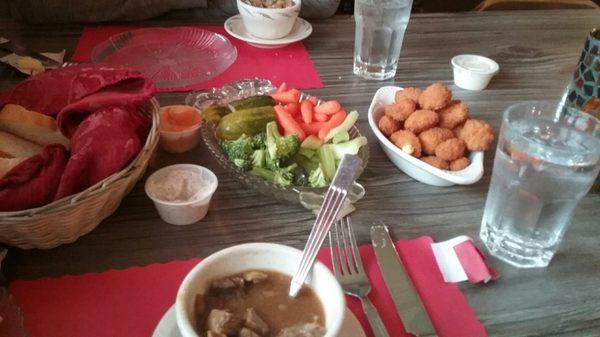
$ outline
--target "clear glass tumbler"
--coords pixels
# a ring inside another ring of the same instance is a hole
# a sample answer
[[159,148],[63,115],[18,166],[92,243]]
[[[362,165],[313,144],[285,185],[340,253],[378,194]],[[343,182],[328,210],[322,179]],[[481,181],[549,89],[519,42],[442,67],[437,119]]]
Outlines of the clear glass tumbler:
[[409,21],[412,4],[412,0],[355,0],[355,10],[354,14],[356,23],[355,36],[354,67],[354,74],[367,79],[384,80],[395,76],[405,31]]
[[530,102],[513,105],[504,112],[489,191],[487,197],[480,235],[491,254],[517,267],[544,267],[548,265],[556,250],[579,202],[589,190],[600,170],[600,122],[594,117],[578,110],[553,103]]

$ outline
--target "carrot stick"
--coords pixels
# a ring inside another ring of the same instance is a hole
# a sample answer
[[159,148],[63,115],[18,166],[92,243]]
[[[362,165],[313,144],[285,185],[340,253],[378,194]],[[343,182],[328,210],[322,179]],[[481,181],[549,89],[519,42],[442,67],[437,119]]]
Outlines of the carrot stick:
[[339,111],[331,116],[331,119],[325,123],[325,125],[319,130],[318,137],[323,140],[324,140],[330,130],[336,127],[342,123],[345,119],[347,115],[348,114],[344,111]]

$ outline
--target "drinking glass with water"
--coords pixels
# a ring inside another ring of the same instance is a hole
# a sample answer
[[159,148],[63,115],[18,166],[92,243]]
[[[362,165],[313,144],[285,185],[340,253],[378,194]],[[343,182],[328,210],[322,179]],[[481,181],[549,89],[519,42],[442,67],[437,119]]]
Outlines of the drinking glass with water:
[[589,190],[600,170],[600,122],[595,117],[572,108],[550,103],[531,102],[513,105],[504,112],[502,124],[480,234],[482,240],[493,255],[517,267],[544,267],[548,265],[556,250],[579,202]]
[[354,74],[369,79],[384,80],[395,76],[396,71],[405,31],[409,21],[412,4],[412,0],[355,0],[355,10],[354,14],[356,23],[354,61]]

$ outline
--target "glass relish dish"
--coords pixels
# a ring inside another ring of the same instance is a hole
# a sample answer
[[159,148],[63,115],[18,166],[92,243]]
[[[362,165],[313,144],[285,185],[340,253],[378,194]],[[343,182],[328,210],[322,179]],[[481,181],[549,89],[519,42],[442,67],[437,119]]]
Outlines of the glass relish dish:
[[[216,135],[216,124],[204,120],[201,126],[201,132],[204,142],[218,163],[231,175],[244,185],[255,190],[264,195],[273,197],[280,202],[299,203],[308,209],[318,211],[327,187],[317,188],[302,186],[293,186],[285,187],[269,182],[246,171],[234,165],[226,156],[220,147],[220,141]],[[232,101],[258,95],[265,95],[277,89],[269,80],[261,79],[245,79],[227,84],[219,88],[213,88],[190,93],[186,98],[186,104],[201,110],[212,104],[225,105]],[[365,193],[364,187],[355,182],[348,192],[344,209],[340,212],[340,217],[355,210],[351,204],[362,198]],[[359,149],[358,156],[363,160],[362,171],[366,167],[369,156],[369,148],[366,144]],[[355,125],[348,131],[352,139],[363,135]],[[300,98],[301,101],[309,95],[303,91]],[[317,104],[322,104],[320,98]]]

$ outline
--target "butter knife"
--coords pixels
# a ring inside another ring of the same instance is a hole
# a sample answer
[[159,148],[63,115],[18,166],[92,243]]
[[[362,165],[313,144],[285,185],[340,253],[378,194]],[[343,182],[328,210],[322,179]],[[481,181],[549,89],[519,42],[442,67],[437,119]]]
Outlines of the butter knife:
[[435,336],[435,330],[415,288],[404,267],[396,251],[388,230],[385,225],[373,225],[370,230],[371,240],[380,269],[387,287],[400,317],[407,332],[411,333],[418,337],[431,336]]

